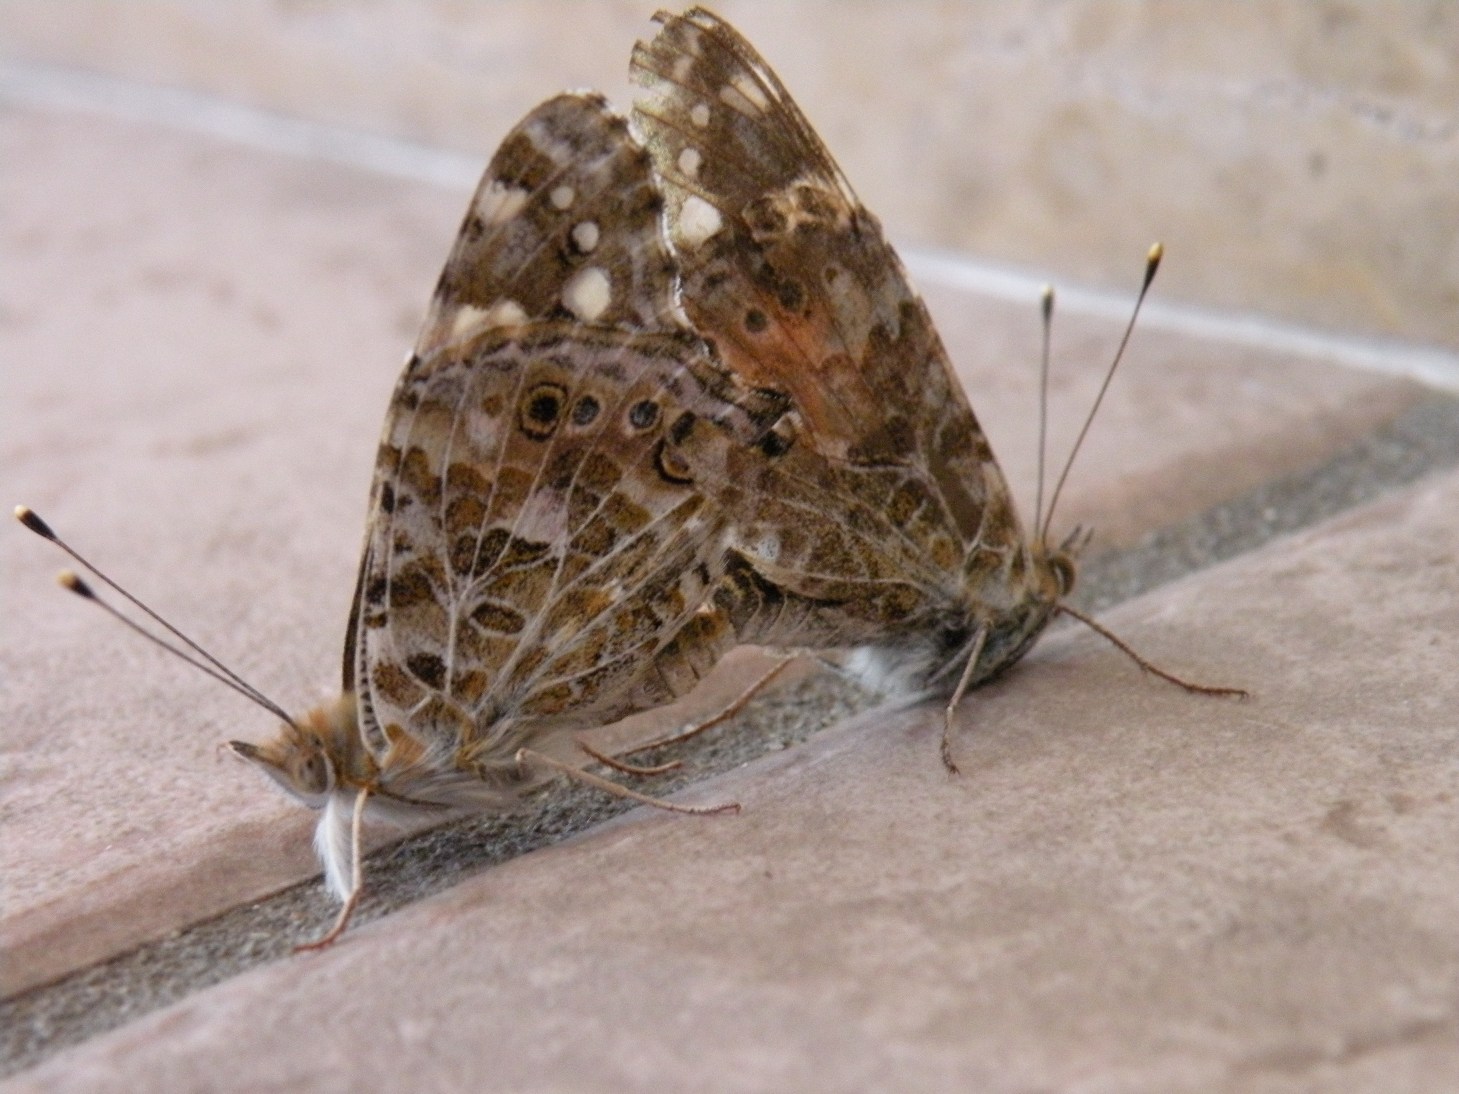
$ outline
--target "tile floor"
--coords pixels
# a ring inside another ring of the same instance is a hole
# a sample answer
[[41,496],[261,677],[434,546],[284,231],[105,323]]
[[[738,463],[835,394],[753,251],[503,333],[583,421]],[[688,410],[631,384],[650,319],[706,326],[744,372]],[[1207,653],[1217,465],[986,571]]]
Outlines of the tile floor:
[[[739,817],[687,818],[621,808],[584,791],[555,791],[523,816],[415,834],[371,862],[372,893],[356,928],[330,952],[293,958],[287,948],[328,922],[309,847],[310,817],[215,751],[219,740],[269,733],[268,716],[157,654],[49,584],[59,559],[16,527],[0,540],[8,593],[0,688],[7,701],[3,932],[7,1089],[524,1089],[1437,1090],[1459,1082],[1459,358],[1444,348],[1386,346],[1233,317],[1166,305],[1143,325],[1072,483],[1064,518],[1100,530],[1091,595],[1118,604],[1102,620],[1167,667],[1254,691],[1246,703],[1196,699],[1145,678],[1091,634],[1060,627],[1022,667],[960,709],[962,778],[947,779],[936,758],[937,711],[879,709],[811,665],[685,755],[689,778],[655,788],[692,802],[741,801]],[[367,138],[335,134],[360,156],[286,154],[282,122],[260,115],[251,141],[207,119],[20,92],[12,79],[0,117],[7,426],[0,447],[7,488],[288,707],[312,702],[332,685],[379,419],[471,184],[446,170],[427,181],[369,167]],[[974,261],[910,258],[1011,482],[1032,483],[1036,290],[1010,301]],[[1120,329],[1096,299],[1072,293],[1059,321],[1052,436],[1071,437]],[[622,740],[710,710],[762,663],[747,651],[686,708],[615,731]]]

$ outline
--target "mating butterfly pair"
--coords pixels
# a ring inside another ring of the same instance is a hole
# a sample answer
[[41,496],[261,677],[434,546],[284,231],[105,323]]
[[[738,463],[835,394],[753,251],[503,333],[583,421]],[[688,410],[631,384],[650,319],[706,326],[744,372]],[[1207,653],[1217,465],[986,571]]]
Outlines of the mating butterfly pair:
[[375,469],[363,556],[345,643],[342,696],[286,725],[272,742],[230,746],[322,814],[315,838],[330,889],[347,903],[325,943],[341,931],[360,889],[359,830],[364,815],[501,807],[557,773],[642,797],[575,766],[576,733],[684,696],[732,646],[849,649],[848,668],[883,692],[906,697],[960,694],[1010,665],[1032,645],[1073,583],[1073,557],[1021,529],[1007,486],[923,306],[878,227],[769,67],[734,29],[698,8],[674,17],[632,56],[632,75],[644,90],[630,125],[594,94],[565,94],[540,105],[510,132],[486,170],[440,278],[421,336],[390,403]]

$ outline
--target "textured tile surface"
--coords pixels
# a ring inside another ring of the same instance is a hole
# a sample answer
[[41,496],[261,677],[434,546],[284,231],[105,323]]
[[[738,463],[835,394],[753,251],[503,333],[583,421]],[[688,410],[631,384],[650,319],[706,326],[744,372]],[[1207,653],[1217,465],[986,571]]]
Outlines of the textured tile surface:
[[[332,685],[355,562],[368,469],[389,389],[464,203],[461,195],[122,123],[15,112],[5,122],[16,186],[4,213],[18,272],[5,336],[16,409],[6,444],[10,491],[288,708],[304,707]],[[11,739],[10,892],[4,923],[14,949],[6,980],[28,985],[310,874],[307,815],[265,788],[255,774],[214,754],[219,740],[264,734],[269,718],[126,636],[98,614],[57,595],[46,577],[60,559],[16,529],[3,541],[15,577],[14,618],[28,620],[26,642],[7,652],[17,729]],[[1062,526],[1084,521],[1115,545],[1325,455],[1410,404],[1418,389],[1407,383],[1154,335],[1140,341],[1071,486]],[[1035,323],[1029,310],[944,291],[930,299],[1009,476],[1026,497],[1033,477]],[[1116,333],[1109,323],[1061,319],[1061,350],[1070,363],[1054,393],[1053,436],[1062,452],[1090,402]]]
[[[271,731],[271,718],[138,642],[50,585],[61,558],[15,526],[0,541],[7,619],[0,651],[3,995],[79,968],[67,983],[3,1002],[3,1044],[54,1057],[6,1089],[897,1088],[1426,1091],[1459,1087],[1459,874],[1456,865],[1459,480],[1452,469],[1315,529],[1153,593],[1103,618],[1166,667],[1255,689],[1250,704],[1197,701],[1145,678],[1090,634],[1056,632],[1020,670],[965,704],[956,781],[937,765],[935,711],[874,712],[682,793],[690,801],[741,800],[743,816],[700,820],[637,812],[439,891],[450,880],[509,853],[453,827],[382,860],[365,916],[402,905],[319,957],[266,962],[319,909],[313,888],[250,903],[313,875],[308,816],[214,747]],[[13,1],[0,7],[0,352],[7,365],[0,471],[9,501],[34,504],[81,548],[291,709],[333,688],[369,469],[385,403],[459,216],[474,169],[525,108],[564,86],[599,86],[626,104],[625,61],[654,3],[135,3]],[[1177,309],[1142,326],[1062,501],[1057,528],[1088,524],[1138,572],[1126,590],[1210,563],[1209,540],[1250,544],[1455,460],[1455,406],[1411,382],[1334,366],[1413,367],[1459,391],[1459,225],[1454,10],[1445,4],[1254,4],[1203,13],[1103,4],[907,5],[806,3],[722,8],[769,56],[898,243],[958,248],[1131,296],[1143,247],[1158,236],[1169,248],[1155,299],[1244,309],[1238,320]],[[923,252],[928,300],[997,453],[1026,509],[1034,478],[1036,302],[987,296],[999,272]],[[1056,326],[1049,460],[1057,468],[1100,382],[1121,311],[1071,293]],[[715,708],[764,663],[744,650],[689,708],[605,732],[622,743]],[[502,846],[542,846],[602,815],[567,793]],[[686,756],[697,773],[747,753],[732,731]],[[1335,329],[1327,344],[1253,321],[1260,312]],[[779,716],[804,732],[817,713],[791,688]],[[1350,336],[1374,332],[1415,344],[1407,355]],[[97,963],[177,929],[179,936],[111,965]]]
[[[1459,639],[1459,477],[1453,474],[1126,605],[1106,621],[1170,665],[1250,686],[1257,696],[1243,703],[1195,698],[1145,679],[1091,635],[1063,631],[1021,670],[966,704],[958,747],[967,775],[949,780],[937,763],[935,710],[868,715],[698,790],[744,801],[743,816],[702,821],[636,812],[582,838],[509,864],[356,933],[334,951],[257,970],[53,1060],[16,1089],[376,1088],[407,1059],[417,1089],[1069,1089],[1091,1083],[1118,1090],[1436,1090],[1459,1083],[1459,864],[1450,851],[1459,813],[1459,746],[1453,718]],[[1374,569],[1384,570],[1383,596],[1372,596]]]

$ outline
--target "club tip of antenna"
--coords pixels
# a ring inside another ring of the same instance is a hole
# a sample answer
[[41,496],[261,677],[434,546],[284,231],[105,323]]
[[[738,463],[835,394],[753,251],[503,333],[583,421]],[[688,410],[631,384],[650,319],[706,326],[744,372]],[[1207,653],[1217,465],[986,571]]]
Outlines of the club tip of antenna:
[[57,583],[64,589],[84,598],[95,599],[95,594],[88,584],[73,571],[69,570],[61,570],[57,576]]
[[1042,311],[1046,319],[1052,314],[1055,298],[1055,290],[1052,284],[1045,283],[1042,287],[1040,295]]
[[55,540],[55,534],[48,524],[26,505],[17,505],[14,509],[14,515],[26,528],[48,540]]
[[1147,264],[1141,292],[1142,296],[1149,288],[1156,274],[1163,256],[1164,249],[1162,243],[1157,242],[1152,245],[1147,253]]
[[235,757],[250,760],[256,759],[261,751],[255,746],[247,742],[235,740],[225,741],[218,744],[219,755],[225,752]]

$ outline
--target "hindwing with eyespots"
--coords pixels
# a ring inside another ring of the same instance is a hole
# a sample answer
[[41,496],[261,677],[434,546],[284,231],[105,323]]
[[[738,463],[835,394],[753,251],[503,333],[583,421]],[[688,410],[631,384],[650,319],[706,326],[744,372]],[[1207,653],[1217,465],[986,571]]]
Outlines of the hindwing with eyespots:
[[403,378],[377,466],[379,488],[367,546],[358,617],[358,681],[382,727],[398,725],[423,738],[475,742],[481,733],[506,734],[529,724],[590,725],[619,716],[624,689],[703,603],[722,573],[726,512],[720,497],[744,445],[731,421],[738,414],[743,430],[757,428],[739,409],[722,401],[695,340],[686,334],[622,334],[545,323],[511,336],[491,331]]

